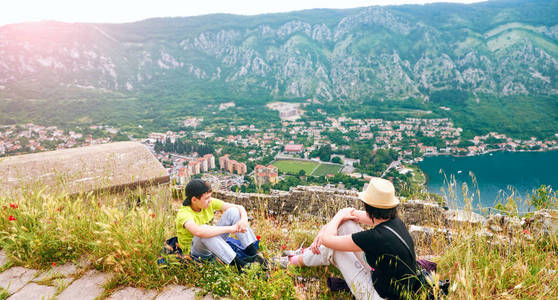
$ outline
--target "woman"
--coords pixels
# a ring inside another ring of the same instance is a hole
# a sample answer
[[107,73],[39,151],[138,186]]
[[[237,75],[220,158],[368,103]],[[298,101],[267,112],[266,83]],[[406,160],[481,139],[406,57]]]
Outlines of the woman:
[[[246,211],[243,206],[222,201],[211,197],[212,191],[209,184],[200,179],[194,179],[185,186],[186,198],[176,217],[176,225],[178,241],[184,253],[188,253],[196,258],[207,259],[215,256],[225,263],[237,266],[239,270],[248,263],[256,261],[263,264],[263,259],[257,254],[256,237],[249,226]],[[244,248],[247,258],[241,259],[226,241],[230,233],[234,233]],[[217,224],[213,226],[214,210],[224,212]]]
[[[357,299],[379,299],[383,298],[394,299],[407,298],[417,285],[415,274],[416,266],[416,261],[414,257],[414,243],[402,220],[398,217],[397,210],[399,201],[395,195],[393,184],[387,180],[379,178],[372,178],[365,191],[359,194],[359,199],[364,202],[365,211],[348,208],[341,209],[320,231],[309,248],[296,250],[281,258],[280,262],[282,266],[295,265],[313,266],[334,264],[341,272],[351,291]],[[372,229],[364,230],[356,223],[372,226]],[[392,230],[396,232],[409,246],[411,252],[400,239]]]

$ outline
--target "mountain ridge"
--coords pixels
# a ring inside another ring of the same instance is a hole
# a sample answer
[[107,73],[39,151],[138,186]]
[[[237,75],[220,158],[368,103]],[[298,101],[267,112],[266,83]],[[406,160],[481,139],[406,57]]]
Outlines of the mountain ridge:
[[432,92],[440,90],[456,90],[472,94],[551,96],[558,94],[558,17],[552,15],[552,11],[558,11],[558,1],[489,1],[475,4],[445,4],[389,6],[375,6],[342,10],[318,9],[286,13],[249,16],[219,14],[193,17],[157,18],[122,24],[106,24],[47,22],[6,25],[0,28],[0,98],[31,98],[68,97],[98,93],[114,95],[155,95],[198,96],[202,98],[227,99],[235,98],[349,100],[355,101],[380,100],[429,99]]

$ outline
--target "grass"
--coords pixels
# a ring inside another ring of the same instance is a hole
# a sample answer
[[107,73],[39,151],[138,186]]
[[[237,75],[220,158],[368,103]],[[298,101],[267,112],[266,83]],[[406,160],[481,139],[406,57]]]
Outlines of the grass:
[[[164,239],[175,235],[174,218],[180,202],[172,199],[170,189],[166,187],[143,190],[127,191],[120,194],[84,194],[73,198],[64,194],[50,195],[42,192],[41,187],[26,189],[21,197],[0,197],[0,246],[6,253],[11,264],[47,270],[53,262],[60,264],[76,260],[86,254],[96,269],[117,274],[107,285],[108,291],[105,296],[121,285],[154,289],[160,289],[169,284],[179,284],[198,287],[217,296],[226,296],[235,299],[245,298],[266,299],[329,299],[350,298],[349,294],[331,293],[325,283],[328,276],[340,276],[334,267],[273,269],[264,274],[257,265],[242,274],[219,263],[201,264],[191,261],[184,264],[171,257],[167,257],[169,264],[157,265]],[[416,240],[417,255],[433,255],[439,266],[439,277],[451,279],[452,285],[448,299],[484,299],[488,298],[509,299],[549,299],[558,297],[558,243],[555,236],[536,238],[519,230],[505,232],[506,244],[499,244],[481,234],[477,227],[455,225],[448,228],[454,232],[451,240],[436,234],[431,241]],[[264,256],[270,258],[280,253],[283,247],[293,250],[301,244],[308,246],[324,221],[310,216],[302,218],[267,215],[266,207],[250,210],[252,228],[261,238],[261,250]],[[549,196],[556,204],[556,193]]]
[[10,294],[6,289],[0,288],[0,300],[4,300],[8,298],[10,295]]
[[309,175],[316,176],[322,176],[330,174],[336,174],[344,167],[341,165],[325,164],[321,164]]
[[291,160],[279,160],[271,163],[278,168],[280,172],[283,172],[288,174],[299,175],[300,170],[304,170],[306,175],[310,175],[312,172],[319,164],[318,162],[305,161]]
[[280,172],[294,175],[298,175],[301,170],[305,170],[304,171],[306,175],[317,176],[323,176],[329,174],[337,174],[342,169],[343,165],[333,164],[325,164],[317,162],[310,161],[290,160],[279,160],[271,163],[278,168]]

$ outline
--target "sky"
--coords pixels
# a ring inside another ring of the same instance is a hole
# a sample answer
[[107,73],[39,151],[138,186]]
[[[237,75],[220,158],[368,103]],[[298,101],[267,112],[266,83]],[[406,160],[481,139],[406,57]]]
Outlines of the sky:
[[66,22],[119,23],[132,22],[157,17],[193,16],[217,13],[228,13],[246,15],[294,11],[315,8],[351,8],[375,5],[421,4],[437,2],[450,2],[467,3],[480,2],[480,0],[446,0],[442,1],[432,0],[301,0],[152,0],[148,1],[142,0],[4,0],[0,12],[0,26],[6,24],[52,20]]

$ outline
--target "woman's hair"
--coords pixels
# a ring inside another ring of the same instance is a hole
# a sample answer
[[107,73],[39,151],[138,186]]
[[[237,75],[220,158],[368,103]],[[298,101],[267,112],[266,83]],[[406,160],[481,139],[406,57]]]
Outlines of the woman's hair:
[[199,198],[204,194],[212,191],[211,186],[206,182],[200,179],[193,179],[186,185],[185,189],[186,197],[184,201],[183,202],[183,206],[187,206],[191,205],[191,201],[192,197],[196,197]]
[[398,215],[398,206],[392,207],[394,208],[385,209],[377,208],[364,203],[365,207],[365,211],[366,211],[370,218],[381,219],[392,219],[397,217]]

